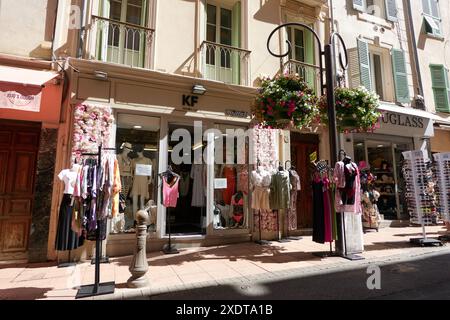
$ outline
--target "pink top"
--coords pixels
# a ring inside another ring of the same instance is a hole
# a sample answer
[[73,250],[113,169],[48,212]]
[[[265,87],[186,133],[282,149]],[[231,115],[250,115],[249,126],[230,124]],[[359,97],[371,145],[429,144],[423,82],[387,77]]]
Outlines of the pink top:
[[175,183],[172,186],[168,183],[167,183],[165,178],[163,178],[163,205],[166,207],[176,207],[177,205],[177,200],[179,196],[179,178],[175,178],[177,179]]

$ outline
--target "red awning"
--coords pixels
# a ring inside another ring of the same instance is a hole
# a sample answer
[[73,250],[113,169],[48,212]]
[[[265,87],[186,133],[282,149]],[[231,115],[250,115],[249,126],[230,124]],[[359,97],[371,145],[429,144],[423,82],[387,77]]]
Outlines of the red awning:
[[0,66],[0,108],[12,109],[25,111],[38,112],[40,111],[40,107],[42,92],[42,87],[48,82],[58,76],[58,73],[53,71],[40,71],[14,67]]

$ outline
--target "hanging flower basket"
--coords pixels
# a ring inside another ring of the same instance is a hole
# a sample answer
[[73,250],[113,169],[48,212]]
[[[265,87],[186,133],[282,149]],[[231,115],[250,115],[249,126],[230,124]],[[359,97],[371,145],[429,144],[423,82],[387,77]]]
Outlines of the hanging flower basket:
[[261,87],[255,101],[253,109],[253,114],[256,121],[263,127],[278,129],[301,128],[309,126],[317,117],[319,113],[317,105],[318,99],[313,90],[297,75],[278,75],[273,78],[263,78],[261,81]]
[[[346,133],[369,132],[374,132],[379,126],[382,113],[378,111],[379,104],[379,96],[374,92],[368,91],[364,86],[352,89],[346,88],[335,88],[335,99],[336,103],[335,107],[337,127],[340,132]],[[328,122],[328,108],[326,98],[326,96],[323,96],[320,101],[319,105],[321,122],[327,124]]]

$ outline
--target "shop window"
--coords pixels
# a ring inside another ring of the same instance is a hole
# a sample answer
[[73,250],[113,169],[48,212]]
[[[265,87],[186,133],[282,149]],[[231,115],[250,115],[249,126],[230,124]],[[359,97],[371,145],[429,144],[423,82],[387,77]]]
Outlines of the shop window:
[[[243,138],[243,133],[247,128],[234,127],[223,125],[219,125],[215,127],[219,130],[215,136],[215,153],[214,176],[214,194],[213,225],[214,229],[240,229],[248,227],[249,211],[249,153],[248,138]],[[236,131],[236,134],[231,133]]]
[[111,229],[112,233],[135,232],[135,222],[134,217],[136,212],[141,209],[148,208],[150,218],[148,224],[149,232],[156,231],[157,212],[158,186],[157,178],[159,157],[160,125],[160,119],[153,117],[125,114],[118,114],[117,118],[116,147],[118,151],[117,158],[119,162],[119,168],[121,177],[122,189],[120,194],[121,204],[121,211],[117,218],[113,219]]

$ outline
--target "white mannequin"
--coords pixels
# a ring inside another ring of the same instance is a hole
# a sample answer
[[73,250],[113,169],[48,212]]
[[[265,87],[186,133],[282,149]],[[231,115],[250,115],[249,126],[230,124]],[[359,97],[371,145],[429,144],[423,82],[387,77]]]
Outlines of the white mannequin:
[[136,164],[148,165],[152,165],[151,159],[144,157],[143,151],[139,151],[141,152],[137,152],[138,157],[132,160],[132,170],[134,178],[133,179],[133,184],[131,193],[133,197],[133,212],[135,213],[139,210],[144,208],[145,200],[149,198],[148,186],[151,182],[151,176],[140,176],[136,175]]

